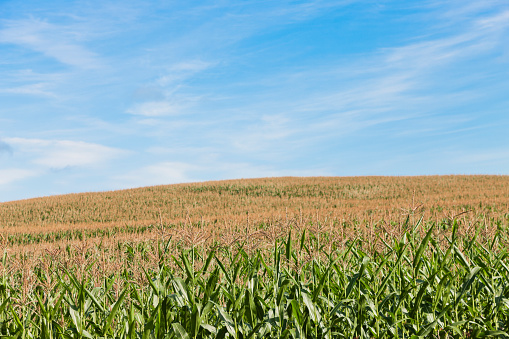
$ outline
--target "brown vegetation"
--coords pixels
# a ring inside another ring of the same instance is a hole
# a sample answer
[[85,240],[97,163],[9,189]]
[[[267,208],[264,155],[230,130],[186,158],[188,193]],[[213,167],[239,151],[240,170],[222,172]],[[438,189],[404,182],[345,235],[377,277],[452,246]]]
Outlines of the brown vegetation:
[[[491,220],[507,220],[509,208],[509,176],[422,176],[418,177],[356,177],[274,178],[224,181],[160,186],[109,192],[75,194],[17,201],[0,204],[0,245],[14,253],[42,253],[67,246],[79,246],[83,243],[114,247],[117,242],[139,242],[172,238],[180,246],[204,244],[208,246],[229,246],[242,241],[249,248],[255,249],[269,245],[292,229],[299,231],[305,228],[317,233],[327,232],[329,241],[342,241],[359,236],[372,242],[382,234],[398,236],[405,232],[404,225],[407,216],[411,216],[410,225],[423,215],[426,222],[462,218],[462,232],[471,232]],[[493,232],[487,226],[481,231],[486,235]]]
[[481,211],[488,209],[494,214],[507,212],[509,204],[509,176],[422,176],[418,177],[330,177],[308,178],[276,178],[222,181],[149,187],[111,192],[74,194],[10,202],[0,204],[0,224],[3,234],[23,232],[27,233],[79,229],[102,228],[114,226],[138,226],[163,223],[168,224],[206,222],[220,225],[245,223],[249,217],[249,221],[257,223],[268,219],[285,218],[287,213],[301,215],[305,217],[331,215],[347,220],[368,220],[391,219],[400,215],[406,210],[426,211],[427,215],[442,217],[448,213],[457,213],[469,210]]

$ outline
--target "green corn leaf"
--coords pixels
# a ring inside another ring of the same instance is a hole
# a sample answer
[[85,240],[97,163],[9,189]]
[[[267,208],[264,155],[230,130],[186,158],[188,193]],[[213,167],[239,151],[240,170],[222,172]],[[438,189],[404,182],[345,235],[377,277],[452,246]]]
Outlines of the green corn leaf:
[[303,315],[300,309],[300,305],[301,306],[297,300],[295,299],[294,299],[290,301],[292,308],[292,315],[294,318],[298,326],[301,327],[304,325],[303,322]]
[[454,252],[457,256],[459,259],[459,261],[463,267],[469,270],[470,269],[470,265],[467,260],[466,258],[460,250],[454,245],[453,248]]
[[216,327],[213,326],[209,324],[205,324],[203,323],[202,322],[201,327],[208,331],[214,335],[218,335],[216,334],[218,333]]
[[49,319],[50,314],[49,313],[46,309],[46,308],[40,297],[38,293],[35,293],[36,298],[39,306],[41,308],[41,312],[46,319]]
[[185,270],[181,263],[181,261],[176,258],[174,257],[176,256],[171,255],[173,256],[171,256],[176,265],[178,266],[181,271],[184,271]]
[[205,263],[200,272],[200,276],[202,276],[207,271],[209,267],[211,262],[215,255],[215,251],[214,250],[210,250]]
[[216,257],[216,261],[219,266],[223,272],[230,286],[231,284],[232,286],[232,280],[230,276],[230,275],[221,261]]
[[69,311],[73,323],[75,327],[77,332],[81,335],[82,335],[83,329],[83,325],[80,313],[79,314],[79,309],[78,309],[74,306],[70,306]]
[[10,299],[11,298],[5,298],[5,299],[0,306],[0,314],[3,314],[5,309],[6,309],[9,303]]
[[282,304],[282,300],[287,287],[290,283],[291,282],[289,279],[285,279],[281,284],[279,287],[278,292],[276,298],[276,305],[280,306]]
[[219,312],[220,317],[228,331],[232,337],[237,338],[237,335],[234,322],[230,315],[226,312],[224,310],[222,307],[216,304],[216,306]]
[[419,331],[417,335],[422,338],[422,337],[426,337],[434,328],[439,320],[448,312],[451,307],[451,305],[448,305],[436,318],[433,322],[424,327]]
[[248,288],[245,292],[245,303],[244,307],[246,311],[246,316],[248,320],[251,325],[255,325],[256,323],[256,316],[257,312],[256,307],[251,289]]
[[463,331],[458,327],[464,324],[470,322],[466,320],[464,321],[459,321],[451,324],[446,327],[446,329],[449,329],[455,331],[458,335],[463,336]]
[[[421,288],[420,288],[416,298],[415,299],[413,307],[411,311],[410,312],[410,318],[414,318],[417,313],[418,310],[421,309],[421,302],[425,292],[426,292],[426,288],[427,288],[429,284],[428,281],[426,281],[422,283]],[[434,279],[429,279],[432,280]]]
[[346,293],[345,298],[348,298],[356,283],[362,276],[365,270],[367,263],[368,265],[369,260],[366,256],[362,261],[362,263],[358,273],[354,275],[350,281],[348,286],[346,290]]
[[419,220],[413,228],[412,230],[412,234],[415,234],[415,232],[421,224],[423,220],[424,216],[424,214],[422,215],[421,216]]
[[175,278],[172,282],[174,288],[176,292],[181,299],[180,304],[181,302],[181,306],[183,306],[189,303],[190,303],[190,295],[186,284],[185,281],[180,278]]
[[376,294],[376,299],[379,299],[380,295],[382,294],[390,278],[394,273],[399,266],[404,255],[405,251],[407,245],[404,245],[393,268],[386,276],[380,285]]
[[177,338],[185,339],[189,339],[190,338],[183,326],[178,323],[172,323],[172,325],[175,335],[176,333]]
[[126,294],[127,290],[126,288],[121,294],[119,298],[113,306],[113,307],[110,313],[107,318],[104,326],[102,331],[105,336],[108,332],[115,317],[118,311],[120,306],[121,306]]
[[480,333],[479,336],[480,338],[489,337],[509,337],[509,335],[508,333],[504,331],[497,330],[495,331],[488,331]]
[[312,302],[312,298],[306,292],[302,292],[302,295],[303,301],[307,308],[310,314],[311,319],[316,323],[319,323],[321,319],[321,315],[315,304]]
[[419,247],[414,257],[413,263],[414,271],[417,275],[417,273],[421,264],[420,260],[422,255],[424,251],[428,246],[428,243],[433,231],[434,225],[432,225],[426,234],[425,238],[424,238]]
[[197,335],[201,325],[202,320],[201,317],[200,313],[200,309],[197,304],[194,304],[192,309],[191,316],[191,333],[190,333],[193,338],[196,338]]
[[100,311],[101,313],[105,313],[106,311],[102,305],[99,302],[93,294],[93,293],[89,291],[89,290],[85,288],[84,290],[86,294],[87,294],[94,304]]
[[194,284],[195,278],[194,274],[194,270],[187,257],[188,256],[184,254],[186,253],[181,253],[181,255],[180,257],[182,262],[184,263],[185,271],[187,275],[189,282],[190,282],[193,284]]
[[303,249],[305,244],[306,236],[306,229],[304,229],[301,236],[300,243],[300,251],[301,253]]
[[155,295],[160,295],[161,292],[159,287],[155,285],[153,281],[150,277],[148,273],[143,266],[141,267],[151,287],[154,292]]
[[82,333],[81,331],[81,335],[82,335],[87,338],[92,339],[97,339],[91,335],[93,334],[91,334],[87,331],[83,329]]
[[259,334],[259,331],[264,324],[265,323],[258,323],[245,337],[246,339],[250,339]]
[[467,290],[470,286],[481,269],[481,268],[476,266],[470,270],[469,274],[466,278],[462,286],[460,294],[456,297],[455,305],[457,305],[461,299],[463,295]]
[[288,235],[286,243],[286,256],[287,260],[290,260],[291,256],[292,243],[291,234],[291,230],[288,234]]

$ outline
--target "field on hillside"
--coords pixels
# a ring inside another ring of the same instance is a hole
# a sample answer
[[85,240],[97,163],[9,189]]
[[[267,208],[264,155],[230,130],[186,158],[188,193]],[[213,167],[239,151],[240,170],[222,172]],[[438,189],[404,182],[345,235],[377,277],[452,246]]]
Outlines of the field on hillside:
[[[149,238],[156,235],[162,226],[166,233],[176,229],[181,236],[192,225],[212,239],[220,240],[235,233],[258,230],[260,225],[279,224],[328,226],[332,223],[339,224],[359,223],[359,227],[388,224],[387,230],[391,232],[402,232],[394,223],[400,225],[408,214],[424,214],[426,219],[438,221],[468,211],[461,217],[474,219],[480,214],[486,217],[503,217],[509,209],[509,176],[430,176],[420,177],[284,178],[239,180],[160,186],[111,192],[76,194],[18,201],[0,204],[0,226],[4,240],[9,246],[82,240],[99,241],[106,235],[120,237],[125,240]],[[349,237],[356,227],[343,227],[344,237]]]
[[509,322],[509,236],[509,176],[430,176],[424,177],[279,178],[223,181],[151,187],[113,192],[76,194],[11,202],[0,204],[0,246],[2,250],[0,294],[0,335],[23,338],[260,338],[264,337],[329,338],[507,337]]

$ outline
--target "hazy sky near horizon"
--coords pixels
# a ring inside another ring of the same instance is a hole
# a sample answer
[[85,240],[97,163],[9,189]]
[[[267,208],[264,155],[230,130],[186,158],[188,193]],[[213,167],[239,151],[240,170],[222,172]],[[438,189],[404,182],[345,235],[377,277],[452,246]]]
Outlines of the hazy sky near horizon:
[[152,185],[222,179],[279,176],[323,176],[465,174],[509,174],[509,4],[508,0],[394,1],[230,1],[67,1],[1,0],[0,5],[0,201],[75,192],[109,190]]

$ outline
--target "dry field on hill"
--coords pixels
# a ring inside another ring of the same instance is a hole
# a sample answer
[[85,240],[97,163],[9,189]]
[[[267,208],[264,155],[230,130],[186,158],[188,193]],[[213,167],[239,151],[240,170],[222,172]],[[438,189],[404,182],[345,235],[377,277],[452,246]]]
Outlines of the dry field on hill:
[[[101,243],[105,246],[121,241],[137,242],[171,237],[183,244],[207,243],[225,245],[248,240],[249,245],[255,247],[268,243],[293,228],[299,230],[306,228],[328,232],[341,241],[360,236],[374,238],[380,232],[398,236],[404,232],[403,226],[408,215],[412,224],[423,215],[425,221],[439,222],[456,216],[462,218],[466,233],[490,220],[506,220],[509,212],[509,176],[420,176],[416,177],[352,177],[276,178],[235,180],[160,186],[109,192],[73,194],[10,202],[0,204],[0,217],[1,245],[13,252],[38,252],[62,248],[68,245],[79,246]],[[484,234],[491,230],[485,226]]]
[[102,228],[112,226],[144,226],[157,223],[177,224],[181,222],[234,223],[244,223],[248,212],[252,221],[260,222],[269,219],[285,217],[287,210],[293,215],[297,214],[315,218],[317,213],[323,216],[333,216],[347,220],[375,220],[396,218],[402,211],[416,208],[420,211],[425,211],[429,217],[443,217],[449,213],[458,213],[466,210],[485,211],[496,213],[507,211],[509,204],[509,176],[422,176],[418,177],[338,177],[249,179],[160,186],[109,192],[74,194],[0,203],[0,226],[4,234],[23,232],[35,233],[56,230]]

